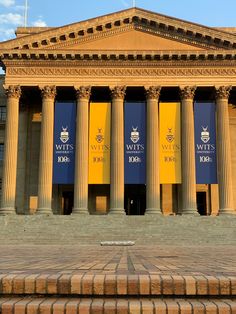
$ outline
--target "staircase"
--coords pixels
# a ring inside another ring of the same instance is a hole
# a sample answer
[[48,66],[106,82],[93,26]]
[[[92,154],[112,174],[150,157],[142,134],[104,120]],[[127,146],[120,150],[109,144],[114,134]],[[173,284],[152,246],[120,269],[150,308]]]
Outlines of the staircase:
[[[159,217],[153,216],[127,217],[91,216],[43,216],[6,216],[0,218],[0,314],[31,314],[114,313],[181,314],[236,314],[236,245],[235,217]],[[119,241],[126,240],[135,241],[135,246],[101,246],[100,241]]]

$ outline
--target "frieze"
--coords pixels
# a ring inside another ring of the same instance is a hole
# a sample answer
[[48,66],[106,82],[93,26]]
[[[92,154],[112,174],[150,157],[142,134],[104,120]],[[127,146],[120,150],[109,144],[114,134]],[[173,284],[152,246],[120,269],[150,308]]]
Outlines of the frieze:
[[236,68],[7,68],[7,76],[85,76],[94,77],[117,76],[123,76],[127,77],[140,76],[205,76],[236,76]]

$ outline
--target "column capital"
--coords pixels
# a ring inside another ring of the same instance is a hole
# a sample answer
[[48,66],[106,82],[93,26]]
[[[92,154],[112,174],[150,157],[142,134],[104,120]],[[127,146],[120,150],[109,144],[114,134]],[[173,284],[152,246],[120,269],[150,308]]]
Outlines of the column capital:
[[53,99],[56,97],[56,86],[52,85],[54,86],[48,86],[40,87],[42,98],[46,98]]
[[232,86],[221,86],[219,87],[215,87],[216,91],[216,99],[228,99],[230,94],[230,92],[232,88]]
[[187,86],[183,87],[180,87],[180,96],[181,100],[186,99],[191,99],[193,100],[195,94],[196,88],[196,86]]
[[89,100],[91,93],[91,86],[80,86],[78,87],[76,86],[74,87],[76,91],[76,96],[77,100],[80,99],[85,99]]
[[161,88],[163,87],[159,86],[148,86],[150,87],[145,87],[146,93],[146,98],[149,99],[157,99],[158,101],[161,92]]
[[19,99],[21,95],[21,89],[20,85],[15,85],[17,86],[11,85],[9,86],[3,88],[5,88],[5,92],[8,98],[14,98]]
[[116,86],[114,87],[110,87],[111,93],[112,98],[115,99],[124,99],[125,95],[126,86]]

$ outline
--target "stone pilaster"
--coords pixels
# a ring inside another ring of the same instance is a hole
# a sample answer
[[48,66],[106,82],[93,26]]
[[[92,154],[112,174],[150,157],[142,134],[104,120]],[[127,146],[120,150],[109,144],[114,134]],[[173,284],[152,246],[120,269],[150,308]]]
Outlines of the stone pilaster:
[[3,173],[2,192],[2,196],[0,214],[15,214],[16,183],[17,163],[18,139],[19,110],[19,101],[21,94],[21,90],[20,86],[10,86],[6,89],[7,99],[7,114],[5,134],[4,155]]
[[229,123],[228,102],[231,86],[222,86],[216,89],[216,95],[217,129],[217,145],[218,167],[218,173],[219,195],[219,214],[236,214],[236,212],[234,209],[233,199],[232,184],[231,159],[230,138]]
[[187,86],[180,90],[182,113],[181,121],[182,125],[182,207],[182,214],[198,215],[197,209],[196,198],[196,182],[195,167],[194,126],[193,101],[196,88],[195,86]]
[[75,173],[74,196],[74,207],[72,213],[75,214],[88,214],[88,135],[89,131],[88,126],[88,111],[89,101],[91,90],[91,86],[80,86],[82,87],[76,88],[77,106],[76,132],[76,146],[75,169]]
[[39,169],[38,194],[38,207],[37,214],[52,214],[51,201],[52,203],[52,183],[53,161],[53,136],[54,114],[54,104],[56,93],[56,86],[46,86],[41,89],[42,99],[42,118],[41,129],[40,146]]
[[110,194],[110,214],[125,214],[124,209],[124,112],[124,108],[125,86],[117,86],[111,90],[112,100],[112,112],[111,135],[111,171]]
[[147,89],[146,88],[147,108],[147,156],[146,169],[147,175],[146,182],[146,204],[147,202],[146,214],[161,214],[160,205],[160,191],[159,168],[159,135],[158,112],[158,103],[161,90],[161,87],[157,86],[152,86]]

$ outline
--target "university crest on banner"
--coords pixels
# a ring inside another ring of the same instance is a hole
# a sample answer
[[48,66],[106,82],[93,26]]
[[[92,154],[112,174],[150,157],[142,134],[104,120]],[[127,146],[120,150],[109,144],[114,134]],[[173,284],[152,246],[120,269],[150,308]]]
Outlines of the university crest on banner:
[[174,136],[172,132],[172,128],[168,128],[168,132],[166,136],[167,141],[170,143],[174,140]]
[[202,125],[201,140],[205,143],[207,143],[210,139],[210,134],[208,130],[208,125],[207,127],[203,127]]
[[132,129],[130,138],[133,143],[137,143],[139,140],[139,132],[137,131],[138,127],[134,128],[132,125]]
[[68,127],[64,128],[62,125],[62,130],[60,134],[60,140],[64,143],[66,143],[69,139],[69,132],[67,131],[68,129]]
[[99,144],[100,143],[104,140],[104,137],[102,133],[102,128],[98,128],[98,133],[96,135],[96,140]]

